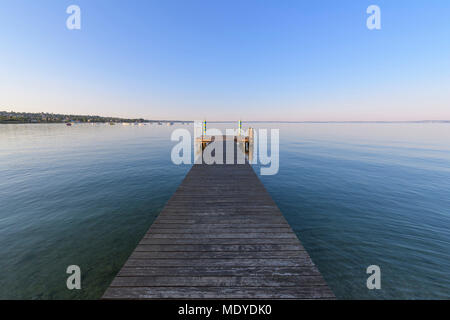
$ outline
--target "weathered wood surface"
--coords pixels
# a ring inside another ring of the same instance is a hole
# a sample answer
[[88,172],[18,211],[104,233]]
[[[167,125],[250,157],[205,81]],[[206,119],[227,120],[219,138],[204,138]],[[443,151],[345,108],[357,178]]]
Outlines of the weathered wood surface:
[[170,200],[104,294],[103,299],[335,299],[333,294],[285,219],[249,164],[237,165],[202,165],[194,165]]

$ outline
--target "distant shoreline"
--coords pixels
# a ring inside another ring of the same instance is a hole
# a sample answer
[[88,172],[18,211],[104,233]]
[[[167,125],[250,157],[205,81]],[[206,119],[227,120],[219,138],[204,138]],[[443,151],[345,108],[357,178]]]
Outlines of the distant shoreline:
[[[292,124],[299,123],[352,123],[356,123],[354,124],[361,123],[450,123],[450,120],[429,120],[407,121],[255,121],[247,120],[249,121],[244,121],[242,122],[249,123],[294,123]],[[238,121],[208,121],[208,123],[233,123]],[[191,121],[184,121],[187,122],[193,122]]]
[[[189,120],[151,120],[140,118],[130,118],[108,117],[93,115],[76,115],[58,114],[39,112],[41,113],[34,113],[7,111],[0,111],[0,124],[14,124],[65,123],[119,123],[192,123],[195,121]],[[316,124],[325,123],[361,124],[368,123],[450,123],[450,120],[417,120],[413,121],[409,120],[401,121],[378,121],[374,120],[370,121],[274,121],[268,120],[264,121],[250,120],[246,120],[245,123],[318,123]],[[234,123],[238,121],[238,118],[233,121],[228,120],[224,121],[206,121],[209,123]]]
[[[243,123],[269,123],[292,124],[421,124],[440,123],[445,124],[450,123],[450,120],[422,120],[418,121],[243,121]],[[187,121],[177,120],[146,120],[142,121],[138,121],[134,122],[130,121],[105,121],[87,122],[65,121],[42,122],[20,121],[0,121],[0,124],[64,124],[70,122],[76,124],[106,124],[111,122],[118,123],[186,123],[195,123],[191,120]],[[206,121],[209,123],[234,123],[238,121]]]

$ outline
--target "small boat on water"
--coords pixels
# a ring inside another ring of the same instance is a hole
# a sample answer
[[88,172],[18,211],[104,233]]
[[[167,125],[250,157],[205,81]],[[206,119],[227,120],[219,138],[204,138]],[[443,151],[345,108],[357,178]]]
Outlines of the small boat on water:
[[111,125],[115,125],[115,123],[113,122],[108,123]]
[[67,121],[66,126],[72,126],[72,123],[68,122]]

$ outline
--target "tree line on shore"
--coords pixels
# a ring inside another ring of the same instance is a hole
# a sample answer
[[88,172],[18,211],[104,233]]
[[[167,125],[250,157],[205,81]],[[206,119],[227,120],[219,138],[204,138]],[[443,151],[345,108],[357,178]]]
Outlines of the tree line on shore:
[[128,122],[132,123],[139,122],[150,122],[147,120],[141,119],[129,119],[113,117],[107,117],[88,115],[67,115],[63,114],[43,113],[10,112],[5,111],[0,111],[0,123],[53,123],[76,122],[85,123],[108,122]]

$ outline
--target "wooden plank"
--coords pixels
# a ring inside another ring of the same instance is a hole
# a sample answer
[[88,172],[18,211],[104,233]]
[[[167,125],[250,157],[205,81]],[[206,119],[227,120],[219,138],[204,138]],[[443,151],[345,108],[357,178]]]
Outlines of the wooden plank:
[[246,244],[240,245],[224,245],[202,244],[198,245],[192,244],[140,244],[136,247],[135,252],[162,252],[166,251],[171,252],[171,251],[178,252],[199,252],[203,251],[210,252],[226,252],[230,251],[241,252],[262,252],[285,251],[304,251],[304,248],[295,244],[268,244],[250,245]]
[[297,258],[302,257],[303,251],[296,250],[294,251],[222,251],[187,251],[189,252],[179,251],[175,252],[171,251],[136,251],[136,249],[130,257],[130,259],[177,259],[181,260],[188,259],[266,259],[278,259]]
[[284,266],[288,267],[305,266],[312,266],[313,264],[309,257],[302,258],[278,259],[280,258],[271,259],[267,258],[255,259],[179,259],[129,259],[124,266],[168,266],[166,267],[175,266],[184,266],[189,267],[206,266],[215,267],[220,266],[237,267],[244,266],[253,267],[260,266],[267,267],[272,266],[279,267]]
[[216,287],[123,287],[111,287],[105,292],[104,299],[242,299],[240,300],[250,299],[334,299],[334,295],[325,284],[324,286],[301,286],[285,288],[261,287],[257,288],[237,287],[239,288]]
[[174,274],[178,276],[236,276],[240,277],[247,276],[278,276],[301,275],[309,276],[310,275],[320,275],[320,274],[316,266],[310,265],[311,266],[291,267],[264,267],[260,266],[252,267],[248,267],[240,266],[231,268],[224,266],[207,267],[203,266],[190,267],[186,266],[174,267],[160,267],[154,266],[140,267],[124,266],[118,274],[118,276],[133,276],[137,277],[144,276],[173,276]]
[[201,222],[197,223],[170,223],[170,220],[167,220],[163,223],[159,222],[152,225],[152,230],[159,229],[166,229],[173,230],[171,229],[180,230],[194,230],[199,229],[203,230],[212,229],[232,229],[236,230],[243,229],[264,229],[269,228],[272,230],[278,228],[289,228],[289,225],[286,223],[259,223],[255,224],[247,223],[240,223],[238,226],[234,223],[205,223]]
[[183,244],[204,245],[208,244],[210,245],[214,244],[223,245],[231,245],[235,244],[239,245],[244,244],[252,245],[259,244],[298,244],[297,239],[270,238],[266,238],[262,239],[261,238],[253,239],[248,238],[244,239],[237,238],[217,239],[208,239],[207,243],[203,238],[195,239],[158,239],[152,238],[154,239],[143,238],[139,244],[166,244],[170,245]]
[[173,286],[182,287],[269,287],[287,287],[306,286],[325,285],[323,278],[319,275],[308,276],[304,275],[272,276],[265,276],[182,276],[140,276],[116,277],[110,287],[169,287]]
[[[155,226],[161,227],[164,223],[164,227],[171,228],[170,223],[181,224],[190,224],[203,225],[208,224],[213,226],[223,224],[235,224],[236,228],[251,226],[253,225],[257,227],[264,225],[264,227],[284,227],[289,226],[283,216],[255,215],[238,215],[233,214],[231,215],[216,214],[212,215],[205,215],[201,216],[197,215],[168,215],[154,222]],[[180,226],[181,229],[184,226]]]
[[229,165],[208,165],[202,164],[193,166],[175,193],[169,200],[159,216],[151,226],[103,296],[104,299],[333,299],[334,297],[317,268],[278,208],[249,164]]
[[266,238],[271,239],[279,238],[296,239],[295,234],[291,233],[272,233],[268,232],[236,233],[210,233],[176,234],[156,233],[148,232],[144,237],[149,239],[154,238],[179,239],[216,239],[239,238],[243,239],[250,238],[255,238],[262,239]]
[[158,226],[152,226],[148,233],[155,234],[205,234],[210,234],[217,235],[221,234],[248,233],[268,233],[272,234],[290,232],[291,230],[289,226],[276,228],[275,227],[269,228],[255,228],[251,227],[243,228],[233,228],[228,227],[224,228],[211,226],[203,227],[204,228],[198,227],[170,228],[162,228]]

